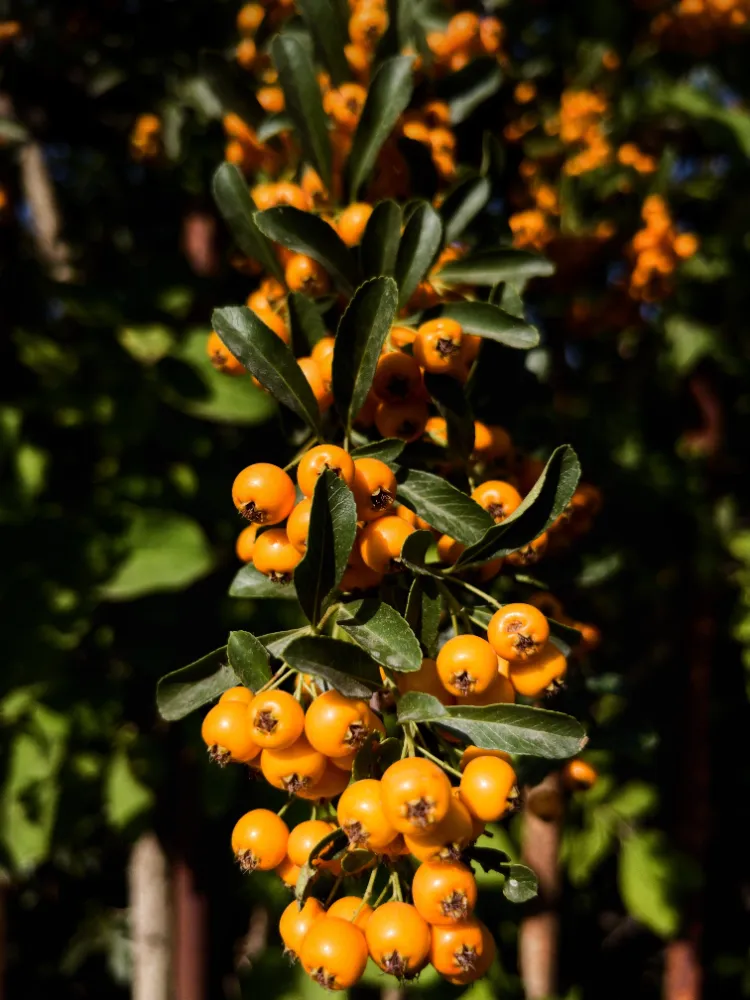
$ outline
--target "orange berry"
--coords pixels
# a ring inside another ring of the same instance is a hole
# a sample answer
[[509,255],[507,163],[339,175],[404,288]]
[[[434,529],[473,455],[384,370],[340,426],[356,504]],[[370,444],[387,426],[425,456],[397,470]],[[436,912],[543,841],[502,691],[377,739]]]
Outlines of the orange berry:
[[491,705],[515,702],[515,690],[509,678],[498,671],[485,691],[470,693],[457,699],[459,704],[476,705]]
[[309,897],[301,908],[295,899],[286,907],[282,914],[279,925],[279,932],[285,947],[285,953],[298,958],[303,940],[314,923],[327,913],[320,902],[313,897]]
[[392,352],[382,356],[379,360],[373,380],[372,389],[381,401],[395,404],[402,403],[414,397],[423,395],[424,389],[421,369],[413,357],[399,352]]
[[230,688],[223,693],[219,699],[219,703],[230,702],[234,702],[243,704],[248,706],[255,696],[249,688],[239,685]]
[[256,524],[273,525],[285,519],[293,509],[296,497],[294,484],[286,472],[277,466],[267,463],[257,463],[247,467],[238,474],[233,483],[232,496],[235,506],[245,518]]
[[489,642],[475,635],[467,634],[456,636],[447,641],[440,650],[437,657],[437,671],[441,682],[447,691],[457,697],[462,697],[475,693],[479,694],[487,689],[498,674],[497,654]]
[[524,662],[511,663],[509,677],[517,693],[527,697],[535,698],[560,686],[567,670],[567,661],[561,650],[553,643],[548,643],[541,651],[531,659]]
[[355,477],[355,464],[350,455],[342,448],[334,445],[324,444],[310,449],[301,459],[297,469],[297,481],[300,488],[306,497],[311,497],[318,478],[327,469],[331,470],[351,488]]
[[253,552],[253,566],[261,573],[271,578],[276,583],[286,583],[291,580],[294,570],[302,558],[302,553],[292,545],[284,528],[271,528],[257,537]]
[[318,341],[312,349],[311,356],[322,370],[326,367],[330,367],[332,362],[335,345],[335,338],[332,336],[325,336]]
[[444,818],[432,827],[422,832],[404,833],[406,845],[412,855],[423,862],[457,861],[467,846],[476,838],[471,815],[462,801],[451,792],[448,810]]
[[445,772],[431,761],[419,758],[406,758],[392,764],[385,772],[381,780],[382,802],[386,817],[398,833],[422,835],[444,819],[451,803],[451,786]]
[[460,356],[462,340],[462,327],[455,321],[448,318],[439,318],[425,322],[419,327],[413,343],[413,355],[418,364],[428,372],[439,374],[453,372]]
[[216,370],[226,375],[237,376],[246,374],[247,370],[244,366],[225,346],[223,342],[216,332],[212,331],[207,341],[206,350],[211,363]]
[[319,820],[308,820],[300,823],[290,831],[287,849],[288,856],[296,865],[303,866],[308,862],[311,851],[330,833],[335,829],[334,824]]
[[565,786],[568,790],[574,791],[591,789],[598,779],[598,773],[592,766],[585,761],[580,759],[573,759],[566,762],[562,769],[562,779]]
[[257,870],[268,871],[278,867],[286,857],[289,830],[283,819],[267,809],[255,809],[243,815],[234,826],[231,839],[232,849],[243,873]]
[[359,897],[355,896],[345,896],[335,901],[328,909],[328,915],[352,922],[362,931],[365,931],[370,918],[374,912],[373,908]]
[[453,704],[455,699],[443,686],[438,675],[435,659],[424,658],[419,670],[415,672],[396,673],[396,684],[401,695],[411,691],[420,692],[434,696],[444,704]]
[[235,544],[235,551],[238,558],[245,563],[252,561],[253,552],[258,526],[257,524],[251,524],[244,528],[238,537]]
[[372,458],[354,459],[355,473],[352,488],[356,503],[358,520],[372,521],[386,514],[395,500],[397,489],[395,476],[389,467],[380,460]]
[[351,248],[360,243],[374,207],[367,203],[353,203],[343,210],[337,220],[337,230],[344,243]]
[[339,825],[347,835],[351,848],[363,848],[378,852],[393,841],[396,836],[397,831],[386,815],[383,807],[381,782],[375,779],[364,779],[348,785],[338,801],[337,816]]
[[388,15],[382,7],[374,5],[361,5],[356,9],[349,22],[349,36],[353,44],[370,51],[374,50],[379,40],[385,32],[388,25]]
[[415,531],[415,528],[396,515],[379,518],[367,524],[360,535],[359,542],[359,549],[364,564],[375,573],[385,574],[400,569],[400,555],[406,538]]
[[479,35],[480,27],[480,19],[474,12],[464,11],[452,16],[446,28],[446,36],[452,51],[468,48]]
[[479,757],[495,757],[504,760],[512,765],[512,760],[511,755],[504,751],[491,749],[486,749],[469,744],[463,752],[460,763],[460,769],[463,771],[468,764],[473,760]]
[[340,591],[345,592],[356,590],[365,590],[379,585],[384,574],[376,573],[364,564],[357,544],[355,544],[350,554],[345,571],[340,584]]
[[419,400],[408,400],[401,403],[393,403],[381,402],[375,412],[375,424],[378,431],[384,438],[398,438],[407,442],[412,442],[422,436],[429,417],[429,412],[426,402]]
[[257,3],[245,3],[237,14],[236,23],[239,33],[244,36],[251,36],[256,32],[264,18],[265,14],[263,6]]
[[535,564],[541,559],[546,551],[548,544],[548,536],[546,532],[543,533],[521,548],[509,554],[507,557],[508,562],[512,565],[521,567]]
[[382,729],[382,725],[364,700],[347,698],[335,690],[330,690],[317,697],[308,708],[305,723],[305,732],[312,745],[328,758],[343,757],[359,749],[374,729]]
[[301,866],[297,865],[287,856],[275,869],[275,873],[279,876],[286,886],[293,888],[295,887],[301,872]]
[[333,401],[330,389],[326,384],[320,369],[312,357],[301,357],[296,360],[303,373],[311,389],[321,411],[324,411],[329,408]]
[[457,862],[424,862],[416,871],[412,884],[412,896],[416,909],[429,924],[439,926],[449,926],[459,921],[467,919],[473,912],[477,898],[477,888],[476,881],[470,869],[464,865]]
[[470,761],[463,770],[459,790],[461,800],[471,815],[485,823],[497,821],[504,815],[511,803],[516,783],[516,775],[510,764],[502,758],[483,755]]
[[257,695],[250,704],[248,710],[253,740],[262,748],[282,749],[292,746],[303,733],[305,717],[303,708],[291,694],[277,689]]
[[306,554],[312,500],[306,497],[296,505],[289,516],[286,527],[286,534],[291,545],[302,555]]
[[209,710],[202,723],[201,735],[208,749],[211,759],[222,765],[232,761],[243,763],[247,762],[257,755],[259,748],[253,739],[247,713],[247,703],[243,704],[239,701],[225,700],[219,702]]
[[518,508],[522,502],[522,497],[512,485],[506,482],[498,480],[492,480],[480,484],[471,494],[472,498],[492,516],[496,523],[500,523]]
[[529,604],[516,603],[506,605],[495,613],[489,623],[487,634],[488,640],[498,656],[512,663],[527,661],[542,650],[549,638],[549,626],[546,618],[538,609]]
[[318,985],[330,990],[345,990],[354,985],[361,977],[367,964],[368,950],[363,932],[351,922],[339,918],[326,915],[313,923],[303,940],[300,952],[300,960],[305,971]]
[[310,790],[321,779],[326,768],[326,757],[311,746],[303,734],[291,746],[279,749],[264,749],[261,754],[261,770],[269,784],[290,794],[297,794],[300,789]]
[[482,977],[487,971],[492,963],[495,953],[495,946],[490,932],[482,922],[473,917],[451,926],[438,926],[433,928],[430,953],[430,962],[438,972],[454,985],[465,985]]
[[244,69],[248,70],[252,69],[257,57],[257,51],[255,43],[252,38],[246,38],[241,40],[236,49],[236,59],[239,66]]
[[301,789],[296,793],[297,797],[307,800],[329,800],[336,797],[348,786],[350,779],[350,774],[334,766],[333,761],[328,761],[322,778],[311,788]]
[[301,254],[297,254],[288,261],[285,270],[285,281],[291,291],[302,292],[313,297],[317,297],[326,293],[330,287],[330,281],[327,273],[321,264],[312,258]]
[[391,328],[389,337],[389,341],[392,347],[400,350],[412,344],[416,336],[416,330],[412,328],[404,326],[396,325]]
[[391,901],[378,907],[369,920],[365,933],[370,956],[381,969],[401,980],[416,976],[427,962],[431,941],[430,927],[414,906],[403,902]]

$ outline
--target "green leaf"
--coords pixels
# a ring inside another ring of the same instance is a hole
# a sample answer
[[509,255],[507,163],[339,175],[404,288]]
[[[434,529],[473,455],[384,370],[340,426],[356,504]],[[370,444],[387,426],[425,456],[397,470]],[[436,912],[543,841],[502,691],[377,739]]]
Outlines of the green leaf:
[[413,86],[412,76],[413,56],[398,55],[383,61],[370,82],[365,103],[354,138],[348,162],[349,186],[352,200],[356,200],[357,192],[372,170],[380,150],[393,129],[399,117],[409,104]]
[[244,307],[226,307],[214,310],[212,317],[213,327],[225,345],[275,398],[298,415],[317,433],[321,430],[319,409],[311,388],[292,353],[282,340],[251,311]]
[[402,217],[400,208],[394,200],[384,200],[376,205],[367,223],[360,247],[360,258],[362,270],[365,277],[390,276],[394,275],[401,234]]
[[227,647],[224,646],[188,665],[164,676],[157,683],[156,695],[157,707],[162,718],[168,721],[174,721],[182,718],[198,708],[212,701],[225,691],[238,684],[238,678],[227,662]]
[[257,638],[249,632],[240,630],[230,632],[227,647],[227,653],[230,666],[241,683],[251,691],[255,692],[271,679],[271,671],[269,665],[269,657],[265,645]]
[[292,343],[296,354],[300,356],[309,355],[312,348],[319,340],[328,335],[321,313],[314,302],[305,294],[297,292],[290,292],[287,297],[287,304]]
[[301,636],[311,634],[308,625],[304,627],[272,633],[257,637],[258,641],[262,644],[271,656],[277,659],[283,659],[286,648],[293,640]]
[[121,830],[134,820],[150,810],[154,802],[154,792],[135,776],[127,754],[121,749],[115,751],[110,761],[106,775],[104,789],[104,810],[107,821],[113,829]]
[[598,808],[591,815],[587,826],[571,833],[568,855],[568,874],[571,881],[576,887],[587,884],[595,871],[610,851],[615,841],[616,816],[610,810]]
[[538,879],[534,872],[526,866],[514,862],[505,866],[503,870],[506,880],[503,886],[503,895],[513,903],[523,903],[535,897],[538,893]]
[[301,606],[311,623],[316,625],[330,604],[331,598],[345,570],[356,534],[357,526],[356,507],[353,495],[348,486],[331,470],[325,470],[316,482],[312,501],[306,554],[295,570],[294,581]]
[[200,59],[201,67],[210,90],[217,99],[223,111],[233,111],[244,121],[254,127],[260,123],[264,113],[251,88],[247,86],[245,72],[222,55],[212,52],[203,52]]
[[446,421],[449,456],[460,465],[464,465],[474,449],[475,431],[473,414],[464,388],[459,381],[450,376],[425,373],[424,382],[427,390],[436,404],[439,413]]
[[365,850],[354,850],[346,853],[341,862],[341,867],[343,875],[355,875],[367,868],[371,867],[376,860],[376,854]]
[[682,874],[663,833],[655,830],[633,832],[622,841],[619,857],[618,881],[621,896],[629,914],[658,935],[667,938],[675,936],[680,928],[681,916],[677,902],[679,881]]
[[271,44],[271,54],[285,98],[285,111],[294,122],[306,158],[315,168],[328,189],[331,185],[331,146],[328,133],[327,118],[323,110],[321,95],[312,59],[302,44],[287,32],[275,37]]
[[237,572],[230,586],[229,595],[233,597],[263,599],[269,598],[297,600],[296,590],[293,583],[279,583],[258,572],[252,564],[247,564]]
[[348,294],[357,283],[358,277],[355,257],[333,228],[320,217],[292,206],[284,205],[275,207],[256,213],[255,220],[260,230],[272,240],[295,252],[309,256],[322,265],[341,289]]
[[6,144],[26,142],[29,136],[28,130],[18,122],[10,118],[2,117],[0,120],[0,139]]
[[449,302],[425,312],[424,320],[437,316],[449,317],[460,323],[465,332],[495,341],[511,348],[527,350],[539,344],[539,331],[533,326],[490,303],[474,301],[475,302]]
[[342,7],[334,0],[297,0],[296,5],[304,20],[326,67],[330,74],[334,85],[338,86],[350,77],[350,71],[344,50],[349,41],[347,23],[342,15]]
[[486,178],[480,177],[470,177],[460,182],[446,197],[440,208],[440,212],[443,222],[445,243],[450,243],[460,236],[472,220],[485,206],[490,198],[491,188],[490,182]]
[[357,289],[340,321],[336,337],[332,377],[334,398],[341,418],[349,429],[363,406],[371,385],[382,347],[389,332],[396,312],[398,291],[394,280],[389,277],[377,277],[368,280]]
[[401,468],[397,474],[398,486],[397,497],[425,520],[434,529],[450,536],[465,545],[471,546],[482,539],[493,524],[491,516],[469,496],[454,487],[443,478],[420,470]]
[[423,646],[428,657],[434,657],[436,652],[437,640],[442,603],[437,581],[429,577],[416,576],[409,591],[405,613],[405,618]]
[[267,115],[259,125],[256,131],[256,138],[259,143],[265,143],[270,139],[284,132],[292,131],[294,124],[293,120],[284,111]]
[[575,451],[568,445],[562,445],[554,451],[537,482],[518,508],[504,521],[491,527],[482,540],[466,549],[455,564],[458,568],[506,555],[537,537],[551,525],[567,506],[575,491],[580,475],[580,465]]
[[237,244],[244,254],[260,263],[264,269],[283,281],[283,270],[267,238],[257,227],[254,218],[257,209],[249,192],[247,183],[238,167],[234,164],[225,162],[214,173],[212,184],[213,197]]
[[389,466],[396,461],[405,447],[405,442],[399,439],[389,438],[369,443],[358,447],[352,450],[351,454],[353,458],[372,457],[377,458]]
[[295,640],[286,649],[285,658],[290,667],[300,672],[322,677],[346,697],[369,698],[373,690],[377,689],[381,683],[378,664],[358,646],[351,643],[323,636],[307,636]]
[[496,92],[502,83],[503,75],[495,59],[489,58],[474,59],[464,68],[445,77],[438,89],[439,96],[448,103],[451,114],[451,124],[455,125],[465,120],[471,115],[472,111]]
[[554,271],[554,265],[547,259],[530,251],[511,249],[499,249],[499,250],[479,252],[448,263],[440,269],[440,280],[448,284],[459,284],[493,286],[501,281],[550,276]]
[[367,598],[350,603],[344,606],[338,616],[337,623],[379,664],[395,671],[410,672],[420,670],[422,656],[418,640],[408,623],[395,609],[379,599]]
[[577,720],[561,713],[514,704],[506,704],[487,706],[443,706],[436,698],[425,694],[410,692],[400,698],[398,708],[398,720],[401,725],[407,722],[433,722],[460,734],[471,743],[486,749],[498,749],[514,754],[522,754],[554,759],[570,758],[580,752],[585,742],[585,732]]
[[[415,573],[431,575],[434,570],[426,565],[426,558],[428,551],[434,544],[435,539],[431,531],[421,529],[414,532],[407,537],[402,548],[400,558],[402,563]],[[437,565],[434,569],[440,569]]]
[[308,897],[312,884],[324,870],[319,866],[314,865],[314,861],[324,853],[326,858],[333,858],[348,846],[348,838],[345,832],[338,827],[325,836],[311,851],[307,863],[303,865],[295,887],[295,898],[301,903]]
[[395,275],[399,290],[398,307],[406,305],[419,284],[425,277],[436,258],[443,243],[443,229],[441,217],[428,202],[420,202],[409,218],[400,241],[395,269]]
[[213,570],[214,558],[209,543],[200,525],[189,517],[176,512],[137,508],[132,511],[131,523],[125,538],[129,553],[114,575],[102,588],[100,593],[103,600],[116,601],[131,600],[154,592],[182,590]]

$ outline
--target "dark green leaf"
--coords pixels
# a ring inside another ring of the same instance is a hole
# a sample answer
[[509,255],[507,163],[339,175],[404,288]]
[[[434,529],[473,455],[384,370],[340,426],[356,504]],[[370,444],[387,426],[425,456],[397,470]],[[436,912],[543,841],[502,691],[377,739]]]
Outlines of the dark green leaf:
[[360,258],[362,270],[365,277],[390,276],[394,275],[401,234],[401,225],[402,219],[400,207],[395,201],[385,200],[376,205],[368,221],[360,246]]
[[379,687],[381,683],[378,664],[359,647],[351,643],[323,636],[307,636],[295,640],[286,648],[285,655],[286,662],[297,671],[322,677],[346,697],[369,698],[371,692]]
[[396,609],[377,599],[369,598],[347,604],[338,615],[337,622],[357,643],[371,655],[376,662],[395,671],[405,672],[418,671],[421,665],[422,656],[418,640],[407,622]]
[[238,678],[227,662],[227,647],[223,646],[189,665],[165,675],[157,683],[156,696],[157,706],[160,714],[166,721],[174,721],[182,718],[197,708],[209,703],[231,687],[238,685]]
[[287,295],[287,304],[293,349],[298,356],[308,356],[312,348],[321,338],[327,335],[325,325],[319,310],[314,302],[307,296],[302,293],[292,292]]
[[507,853],[499,849],[493,848],[473,846],[469,849],[468,854],[470,860],[475,863],[478,863],[485,872],[489,873],[494,871],[499,873],[504,874],[504,870],[507,866],[510,859]]
[[490,295],[490,300],[506,312],[519,319],[525,320],[525,309],[522,297],[522,290],[526,283],[524,278],[517,282],[505,282],[493,289]]
[[501,177],[502,175],[506,160],[504,147],[495,132],[488,130],[483,133],[482,154],[480,173],[484,176],[489,176],[495,179]]
[[376,776],[376,769],[375,765],[376,755],[383,738],[380,732],[376,730],[368,734],[364,743],[357,751],[354,758],[352,769],[352,780],[357,781]]
[[317,624],[329,605],[332,596],[345,570],[356,534],[357,527],[356,507],[353,495],[348,486],[331,470],[325,470],[316,483],[312,501],[306,554],[295,570],[294,581],[302,609],[313,624]]
[[513,903],[523,903],[535,897],[538,892],[538,881],[534,872],[527,866],[510,862],[508,856],[504,852],[490,848],[475,847],[470,850],[470,859],[479,864],[487,872],[496,871],[505,877],[503,888],[503,895]]
[[506,555],[525,545],[546,530],[563,511],[574,494],[580,475],[580,465],[575,451],[567,444],[556,448],[536,484],[517,509],[504,522],[492,526],[482,539],[465,550],[456,564],[459,568]]
[[514,704],[505,704],[485,706],[470,706],[466,705],[444,706],[433,696],[411,692],[402,696],[399,702],[398,715],[399,722],[433,722],[462,735],[468,742],[484,748],[554,759],[570,758],[580,752],[586,741],[585,732],[577,720],[561,713]]
[[275,398],[298,415],[318,434],[320,427],[320,417],[318,405],[308,382],[290,350],[277,335],[246,307],[225,307],[214,311],[212,318],[213,327],[225,345]]
[[309,634],[309,627],[304,627],[272,633],[257,637],[271,656],[277,659],[283,659],[286,648],[293,640],[303,635]]
[[411,97],[413,57],[398,55],[383,61],[369,84],[366,101],[355,134],[348,163],[349,185],[352,201],[356,200],[357,192],[372,170],[379,152],[395,125],[398,118],[408,105]]
[[265,647],[255,636],[246,631],[232,631],[229,635],[227,651],[230,666],[244,686],[255,692],[271,679],[271,671],[269,665],[269,657]]
[[271,598],[296,600],[297,596],[293,583],[279,583],[258,572],[252,564],[248,564],[237,572],[230,586],[229,595],[233,597],[262,599]]
[[334,84],[338,86],[350,77],[350,71],[344,50],[349,40],[346,20],[341,16],[341,9],[336,0],[297,0],[296,4],[314,40],[318,50]]
[[539,331],[533,326],[488,302],[464,302],[446,303],[425,313],[424,319],[440,316],[450,317],[461,324],[465,332],[496,341],[508,347],[526,350],[537,346],[539,342]]
[[489,199],[491,191],[491,183],[484,177],[472,177],[460,182],[447,196],[441,206],[440,213],[443,221],[445,242],[449,243],[457,239],[463,232],[472,220],[484,207]]
[[[419,530],[409,535],[403,545],[400,558],[402,563],[414,573],[431,575],[434,570],[426,565],[426,558],[428,551],[435,541],[433,534],[427,530]],[[440,569],[437,565],[434,569]]]
[[418,470],[401,468],[397,474],[398,486],[398,498],[425,520],[434,529],[470,546],[481,540],[493,523],[491,516],[476,502],[439,476]]
[[440,280],[448,284],[459,284],[492,286],[501,281],[550,276],[554,271],[554,266],[548,259],[529,251],[513,249],[509,248],[475,253],[464,258],[447,263],[440,271]]
[[275,136],[293,129],[294,123],[290,117],[283,112],[270,114],[261,122],[256,131],[256,137],[259,143],[264,143]]
[[442,221],[436,210],[428,202],[421,202],[412,213],[405,227],[399,246],[395,270],[395,275],[399,291],[398,306],[402,307],[407,303],[420,283],[425,277],[436,258],[443,243],[443,232]]
[[405,447],[405,442],[399,439],[391,438],[393,439],[384,439],[360,446],[352,450],[351,454],[353,458],[372,457],[377,458],[386,464],[390,465],[396,461]]
[[376,855],[371,852],[364,850],[355,850],[346,853],[341,862],[342,873],[346,875],[350,875],[356,874],[371,866],[376,860]]
[[247,76],[237,65],[230,62],[222,55],[212,52],[203,52],[201,56],[201,68],[209,87],[224,110],[234,112],[244,121],[253,127],[257,126],[263,118],[264,112],[251,89],[246,84]]
[[358,288],[340,321],[337,333],[333,364],[333,391],[338,412],[349,429],[364,404],[370,388],[382,347],[389,332],[396,312],[398,291],[394,280],[389,277],[377,277],[369,280]]
[[278,278],[283,280],[283,271],[267,238],[257,227],[254,218],[256,207],[249,193],[247,183],[238,167],[225,161],[214,173],[212,184],[213,197],[237,244],[244,254],[260,263],[264,270],[268,271]]
[[623,838],[619,856],[618,882],[621,896],[627,910],[634,918],[660,936],[671,939],[678,931],[681,921],[679,903],[685,880],[684,862],[674,851],[663,832],[656,830],[636,830]]
[[429,577],[417,576],[413,582],[408,595],[405,617],[424,648],[427,656],[431,658],[435,655],[442,603],[438,587],[437,581]]
[[308,53],[298,40],[285,32],[276,36],[271,45],[271,55],[279,76],[279,81],[284,92],[286,112],[294,122],[305,156],[317,171],[326,187],[331,188],[331,147],[327,125],[327,117],[323,111],[322,100],[313,62]]
[[473,414],[464,388],[458,380],[446,375],[438,375],[426,373],[424,381],[427,390],[435,402],[439,413],[446,421],[449,456],[460,465],[465,464],[474,448],[475,431]]
[[502,73],[496,60],[491,58],[474,59],[465,67],[457,72],[449,74],[440,84],[438,90],[440,97],[448,103],[451,114],[451,123],[455,125],[467,119],[472,111],[496,92],[502,83]]
[[354,257],[333,228],[320,217],[285,204],[256,213],[255,220],[258,227],[268,238],[298,253],[304,254],[319,262],[328,272],[339,287],[348,294],[357,282],[357,269]]

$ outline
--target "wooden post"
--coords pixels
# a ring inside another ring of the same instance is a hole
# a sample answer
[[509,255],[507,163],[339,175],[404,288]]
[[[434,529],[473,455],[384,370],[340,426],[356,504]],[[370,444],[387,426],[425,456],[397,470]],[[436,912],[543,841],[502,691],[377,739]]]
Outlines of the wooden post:
[[155,834],[148,831],[137,840],[131,851],[128,874],[129,890],[129,910],[132,954],[132,1000],[170,1000],[170,903],[166,856]]
[[174,1000],[206,1000],[206,945],[207,901],[205,896],[196,889],[194,871],[184,859],[179,859],[173,864],[172,871],[174,910]]

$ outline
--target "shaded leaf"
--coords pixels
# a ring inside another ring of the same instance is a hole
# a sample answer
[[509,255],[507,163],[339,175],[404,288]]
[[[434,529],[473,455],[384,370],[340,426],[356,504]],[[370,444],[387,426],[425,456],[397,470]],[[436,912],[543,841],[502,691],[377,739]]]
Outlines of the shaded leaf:
[[328,335],[321,313],[314,302],[305,294],[297,292],[290,292],[287,297],[287,304],[292,343],[295,353],[299,356],[306,356],[310,354],[312,348],[319,340]]
[[270,139],[284,132],[291,131],[294,127],[294,123],[290,116],[283,112],[268,114],[259,125],[256,131],[256,138],[259,143],[265,143]]
[[548,259],[529,251],[508,248],[491,251],[478,252],[446,264],[440,271],[440,279],[447,284],[459,284],[493,286],[501,281],[550,276],[554,271],[554,265]]
[[553,759],[567,758],[579,753],[585,742],[585,732],[577,720],[561,713],[514,704],[505,704],[486,706],[443,706],[436,698],[425,694],[410,692],[400,698],[398,708],[398,722],[433,722],[461,735],[469,742],[486,749],[498,749],[514,754],[524,754]]
[[256,213],[255,220],[258,227],[267,237],[295,252],[311,257],[322,265],[341,289],[348,293],[356,285],[358,277],[355,258],[334,229],[320,217],[289,205],[281,205]]
[[247,564],[236,573],[229,590],[229,595],[234,597],[264,599],[269,598],[297,600],[296,590],[293,583],[279,583],[258,572],[252,564]]
[[427,390],[436,404],[439,413],[446,421],[449,456],[461,466],[465,463],[474,449],[475,431],[473,414],[464,388],[459,381],[450,376],[425,373],[424,382]]
[[263,118],[264,112],[251,89],[246,86],[246,74],[223,56],[213,52],[202,52],[200,60],[202,70],[211,91],[218,100],[224,112],[229,111],[236,113],[241,119],[253,127],[257,126]]
[[346,853],[342,860],[341,865],[343,874],[356,874],[369,867],[376,861],[376,855],[371,852],[364,850],[355,850]]
[[451,114],[451,124],[455,125],[469,117],[473,110],[495,93],[501,85],[503,76],[496,60],[491,58],[473,59],[466,67],[444,78],[438,89],[439,96],[448,103]]
[[381,685],[379,669],[375,661],[356,645],[325,636],[305,636],[291,642],[284,653],[287,663],[297,671],[322,677],[346,697],[369,698],[372,691]]
[[395,269],[395,275],[399,292],[398,304],[400,308],[407,303],[420,283],[425,277],[436,258],[443,243],[443,233],[442,220],[434,208],[428,202],[421,202],[413,211],[406,225],[399,245]]
[[396,461],[405,447],[405,443],[402,439],[390,438],[369,443],[358,447],[352,450],[351,454],[353,458],[372,457],[377,458],[385,463],[390,465]]
[[334,0],[297,0],[296,4],[314,40],[323,62],[330,73],[334,85],[338,86],[350,77],[350,71],[344,50],[349,41],[347,24],[342,15],[342,7]]
[[413,582],[408,595],[405,617],[425,650],[426,656],[435,658],[437,640],[442,603],[437,581],[429,577],[417,576]]
[[[402,563],[415,573],[432,575],[434,568],[427,567],[426,558],[428,551],[434,544],[435,539],[431,531],[420,529],[410,534],[406,539],[402,548],[400,558]],[[440,569],[437,565],[434,569]]]
[[300,628],[276,632],[257,637],[258,641],[262,644],[271,656],[278,659],[282,659],[287,647],[294,639],[310,633],[309,627],[305,626]]
[[331,148],[327,125],[327,117],[323,110],[321,94],[312,60],[303,45],[288,32],[275,36],[271,44],[271,54],[285,98],[285,110],[294,123],[306,158],[316,169],[326,187],[331,188]]
[[493,523],[491,516],[469,496],[454,487],[443,478],[420,470],[401,468],[397,474],[398,486],[398,498],[425,520],[434,529],[470,546],[484,538],[486,533]]
[[349,429],[363,405],[370,389],[382,347],[388,334],[396,312],[398,291],[394,279],[387,277],[377,277],[369,280],[358,288],[340,321],[336,336],[336,349],[334,353],[332,380],[334,397],[339,414]]
[[365,277],[390,276],[394,275],[401,234],[401,209],[394,200],[384,200],[376,205],[367,223],[360,247],[360,257],[362,272]]
[[230,666],[242,684],[253,692],[258,691],[271,677],[268,652],[260,640],[247,631],[230,631],[227,647],[227,653]]
[[382,61],[369,84],[366,101],[359,120],[348,162],[349,186],[352,200],[356,200],[357,192],[372,170],[379,152],[395,125],[398,118],[408,105],[412,91],[413,56],[398,55]]
[[228,226],[236,243],[242,252],[262,265],[263,269],[283,281],[283,270],[267,238],[258,228],[254,219],[257,208],[249,192],[247,183],[240,169],[234,164],[225,162],[215,171],[212,182],[212,194],[221,214]]
[[393,670],[403,672],[417,671],[421,667],[422,656],[418,640],[408,623],[395,608],[376,598],[369,598],[349,603],[343,607],[337,618],[338,624],[379,664]]
[[318,405],[308,382],[290,350],[277,335],[245,306],[239,307],[227,307],[214,310],[212,317],[213,327],[225,345],[277,400],[288,407],[300,417],[317,433],[320,427],[320,417]]
[[679,863],[661,831],[648,830],[631,832],[622,842],[619,855],[618,881],[621,895],[629,914],[660,936],[667,938],[673,937],[679,930],[681,919],[678,903],[679,895],[678,888],[682,875]]
[[537,329],[522,318],[518,318],[490,303],[474,301],[468,302],[445,303],[426,312],[423,320],[438,316],[450,317],[460,323],[465,332],[496,341],[508,347],[526,350],[537,346],[539,342],[539,334]]
[[484,177],[471,177],[462,181],[447,195],[440,208],[440,212],[443,222],[445,243],[450,243],[460,236],[472,220],[484,207],[489,199],[491,191],[491,183]]
[[191,664],[165,675],[157,683],[156,695],[157,707],[161,716],[168,721],[174,721],[182,718],[194,710],[212,701],[229,688],[238,685],[238,678],[227,662],[227,647],[223,646]]

